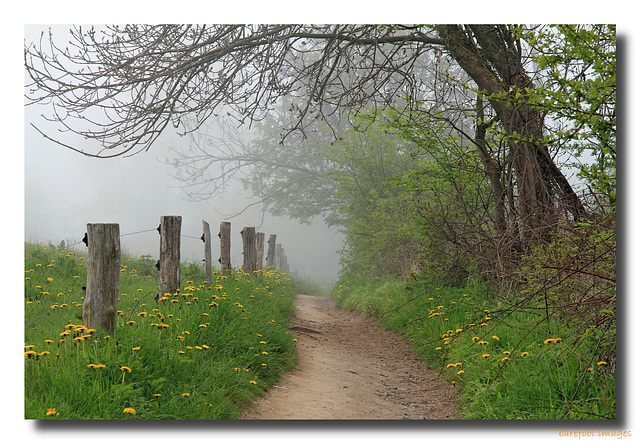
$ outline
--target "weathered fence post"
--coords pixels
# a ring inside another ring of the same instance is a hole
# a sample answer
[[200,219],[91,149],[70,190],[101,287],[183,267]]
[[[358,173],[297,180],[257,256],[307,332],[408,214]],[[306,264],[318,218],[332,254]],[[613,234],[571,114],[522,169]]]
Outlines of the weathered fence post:
[[265,233],[261,232],[256,232],[256,270],[263,270],[264,258],[264,243]]
[[252,274],[256,268],[256,256],[255,227],[244,227],[241,232],[243,243],[243,272]]
[[160,245],[159,268],[159,292],[158,296],[161,298],[167,294],[174,294],[180,287],[180,248],[181,216],[162,216],[159,229],[161,238]]
[[277,262],[277,268],[279,268],[281,272],[288,273],[289,270],[287,258],[285,251],[281,244],[277,244],[276,252]]
[[276,244],[275,251],[275,255],[274,264],[275,268],[281,268],[282,264],[282,245],[280,244]]
[[231,257],[230,253],[231,239],[231,222],[221,222],[220,227],[220,231],[218,235],[220,239],[220,249],[221,255],[219,261],[221,265],[222,273],[226,275],[232,268],[231,265]]
[[208,223],[204,220],[202,220],[203,231],[203,235],[202,239],[204,243],[204,251],[205,259],[204,257],[205,267],[205,280],[210,286],[212,283],[212,275],[211,252],[211,236],[210,227]]
[[88,328],[104,328],[110,335],[114,335],[117,315],[117,303],[119,292],[120,266],[121,265],[119,224],[87,224],[87,244],[88,250],[86,291],[83,303],[82,318],[84,326]]
[[276,236],[275,234],[271,234],[268,241],[268,247],[266,259],[266,267],[274,267],[275,261]]

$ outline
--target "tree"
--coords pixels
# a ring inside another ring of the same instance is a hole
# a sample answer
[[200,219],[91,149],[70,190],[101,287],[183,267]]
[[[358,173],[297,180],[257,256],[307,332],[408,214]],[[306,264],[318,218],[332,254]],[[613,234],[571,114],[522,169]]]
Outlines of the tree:
[[[57,46],[51,35],[25,47],[25,64],[31,83],[27,85],[29,102],[52,105],[50,118],[60,124],[67,133],[98,142],[94,151],[42,134],[63,145],[89,156],[112,157],[149,149],[169,124],[185,133],[196,129],[223,107],[240,122],[260,121],[272,110],[280,97],[304,95],[305,101],[296,111],[297,119],[287,133],[308,128],[318,118],[327,119],[345,105],[352,109],[372,103],[388,103],[398,93],[404,95],[414,87],[411,72],[417,59],[440,40],[416,27],[361,25],[224,25],[205,26],[184,25],[129,25],[106,27],[100,30],[74,27],[71,31],[69,46],[63,49]],[[187,116],[197,123],[190,128],[184,127]]]
[[380,120],[372,120],[371,116],[361,116],[361,122],[369,121],[365,131],[349,130],[342,139],[328,147],[326,155],[336,169],[328,175],[335,185],[335,195],[341,201],[332,212],[328,222],[341,228],[345,235],[345,247],[342,252],[343,272],[373,276],[379,276],[387,274],[406,277],[413,271],[417,271],[420,232],[416,223],[417,213],[412,194],[404,185],[403,178],[418,165],[419,158],[409,155],[416,147],[409,141],[401,138]]
[[[536,237],[558,221],[555,205],[559,203],[570,212],[576,221],[585,211],[578,197],[564,175],[554,162],[544,141],[544,117],[541,111],[527,103],[526,97],[535,88],[532,79],[526,72],[522,57],[523,50],[520,40],[509,26],[462,26],[448,25],[437,27],[452,56],[470,76],[479,88],[479,92],[487,97],[506,134],[510,139],[511,154],[519,192],[518,207],[522,234],[528,238]],[[526,100],[519,100],[523,95]]]
[[335,185],[328,175],[336,168],[326,155],[329,146],[335,139],[332,132],[322,123],[304,138],[299,134],[292,134],[282,141],[281,132],[285,124],[278,113],[272,113],[256,124],[249,134],[225,118],[216,119],[215,125],[203,126],[195,132],[187,134],[188,143],[172,147],[173,157],[166,162],[176,167],[175,176],[190,200],[202,200],[224,193],[231,180],[238,181],[252,196],[250,206],[258,205],[278,216],[286,215],[302,222],[310,222],[315,215],[329,218],[341,200],[335,195]]
[[[70,47],[61,49],[51,40],[25,46],[25,64],[30,80],[27,97],[31,102],[51,105],[51,117],[67,132],[98,143],[93,152],[47,134],[43,135],[83,154],[102,157],[116,156],[148,149],[170,124],[185,134],[197,130],[205,121],[224,111],[241,124],[265,120],[283,97],[295,97],[296,103],[290,112],[291,124],[283,130],[283,138],[295,132],[303,135],[321,121],[334,129],[359,110],[395,107],[399,114],[408,115],[428,102],[434,105],[429,112],[442,111],[448,99],[426,82],[425,67],[450,57],[476,85],[467,87],[479,97],[470,109],[459,108],[460,122],[445,113],[443,118],[454,125],[483,118],[471,140],[486,157],[481,160],[487,169],[498,167],[503,177],[514,174],[515,186],[493,189],[495,203],[511,201],[511,209],[516,218],[522,247],[539,242],[566,211],[576,221],[586,213],[581,201],[552,157],[545,134],[545,110],[534,101],[540,97],[528,69],[529,51],[521,39],[525,28],[503,25],[444,25],[440,26],[360,25],[219,25],[213,26],[174,25],[109,27],[101,31],[73,28]],[[504,158],[496,158],[486,149],[484,133],[497,127],[506,140]],[[507,226],[500,221],[501,208],[493,214],[499,227]]]

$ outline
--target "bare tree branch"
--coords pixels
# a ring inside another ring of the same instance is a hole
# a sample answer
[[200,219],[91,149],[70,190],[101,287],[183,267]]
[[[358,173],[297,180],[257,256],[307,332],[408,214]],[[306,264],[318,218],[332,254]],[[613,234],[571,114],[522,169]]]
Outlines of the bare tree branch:
[[[109,26],[102,30],[73,28],[70,43],[64,48],[58,47],[51,35],[25,47],[25,66],[31,82],[27,86],[27,98],[30,104],[47,104],[52,112],[46,119],[56,122],[68,136],[74,135],[86,146],[86,140],[95,140],[100,148],[79,148],[79,142],[49,135],[49,139],[89,156],[110,157],[147,150],[170,125],[184,133],[195,130],[224,106],[241,124],[261,120],[281,96],[294,95],[307,98],[295,124],[288,132],[306,130],[305,118],[314,113],[322,118],[336,111],[340,105],[355,108],[371,101],[377,102],[385,84],[388,88],[387,95],[399,92],[405,79],[398,80],[393,77],[429,46],[442,44],[440,40],[418,28],[366,25],[221,25],[207,26],[185,25],[128,25],[124,27]],[[187,130],[183,124],[186,116],[199,124]],[[381,45],[395,47],[395,51],[380,51]]]

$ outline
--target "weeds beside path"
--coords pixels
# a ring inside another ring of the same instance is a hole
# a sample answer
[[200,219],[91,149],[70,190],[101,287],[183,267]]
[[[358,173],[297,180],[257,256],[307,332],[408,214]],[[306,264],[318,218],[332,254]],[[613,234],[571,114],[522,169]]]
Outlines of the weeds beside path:
[[246,419],[453,419],[456,412],[456,389],[441,380],[437,371],[430,370],[412,355],[410,344],[400,336],[381,328],[373,317],[363,317],[357,313],[337,309],[333,300],[329,297],[298,294],[296,298],[296,315],[292,329],[298,337],[298,367],[287,374],[242,417]]

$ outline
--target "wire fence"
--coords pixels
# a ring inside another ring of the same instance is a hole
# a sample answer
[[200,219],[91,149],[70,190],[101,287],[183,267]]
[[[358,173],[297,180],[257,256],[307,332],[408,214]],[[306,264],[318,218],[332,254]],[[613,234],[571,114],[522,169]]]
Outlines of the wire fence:
[[[140,230],[126,233],[120,235],[120,238],[142,234],[143,234],[155,231],[159,231],[159,225],[158,227],[144,230]],[[61,249],[57,247],[52,251],[36,256],[29,257],[24,259],[25,262],[43,258],[50,256],[50,255],[59,253]],[[65,246],[62,250],[71,250],[75,247],[82,244],[87,245],[86,232],[85,237],[81,240]],[[181,234],[182,238],[197,240],[204,242],[204,234],[198,236],[194,236],[186,234]],[[242,253],[239,253],[232,256],[231,257],[234,261],[242,257]],[[241,231],[230,233],[233,235],[240,235]]]
[[[32,261],[48,257],[54,254],[60,254],[61,251],[72,251],[77,249],[75,248],[83,243],[88,248],[88,241],[87,234],[86,232],[82,240],[63,246],[56,246],[50,243],[49,244],[52,248],[52,250],[46,253],[41,254],[37,256],[32,256],[24,259],[26,264],[27,261]],[[159,227],[142,230],[134,231],[122,234],[119,237],[121,238],[149,233],[156,231],[160,234],[160,224]],[[50,309],[32,319],[25,322],[25,327],[46,316],[52,312],[53,308]],[[205,242],[205,233],[199,236],[194,236],[187,234],[180,234],[180,237],[183,238]],[[86,288],[83,285],[82,289],[70,294],[62,304],[66,304],[70,301],[84,292]],[[243,252],[230,257],[234,260],[234,261],[243,256]],[[230,233],[233,235],[238,235],[242,233],[241,231]]]
[[[71,250],[75,247],[81,244],[87,246],[86,233],[85,232],[85,237],[83,240],[75,242],[71,244],[66,245],[62,248],[59,248],[52,244],[51,244],[55,249],[49,252],[36,256],[25,258],[25,262],[50,256],[50,255],[59,253],[61,249],[64,250]],[[158,231],[158,227],[146,230],[142,230],[126,233],[119,236],[120,238],[157,231]],[[181,238],[187,238],[192,239],[199,240],[204,242],[204,233],[200,236],[193,236],[185,234],[181,234]]]

